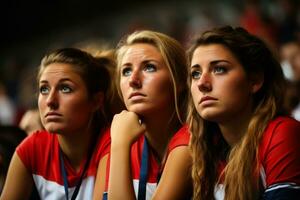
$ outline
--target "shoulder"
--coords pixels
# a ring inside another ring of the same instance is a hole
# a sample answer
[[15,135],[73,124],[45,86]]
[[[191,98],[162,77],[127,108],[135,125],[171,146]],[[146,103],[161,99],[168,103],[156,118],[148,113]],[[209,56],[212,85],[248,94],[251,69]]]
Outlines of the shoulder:
[[52,148],[54,147],[56,143],[58,143],[57,139],[56,134],[52,134],[46,131],[38,131],[34,133],[33,133],[23,140],[21,144],[17,147],[16,152],[19,157],[27,168],[33,170],[37,167],[40,160],[43,159],[48,158],[50,153],[56,149]]
[[300,137],[300,122],[292,118],[288,117],[278,117],[271,121],[270,121],[264,133],[262,140],[262,145],[266,145],[266,143],[274,142],[276,143],[285,140],[292,140]]
[[17,148],[17,150],[21,148],[27,148],[25,147],[33,145],[36,146],[42,146],[46,143],[49,143],[51,140],[51,138],[54,138],[54,134],[52,134],[48,132],[43,130],[44,131],[37,131],[32,134],[31,134],[24,139]]
[[264,176],[266,180],[266,186],[269,187],[275,184],[282,183],[296,183],[299,187],[300,181],[300,144],[299,140],[300,134],[300,123],[292,118],[286,117],[278,117],[272,121],[271,121],[266,129],[260,145],[259,153],[260,155],[260,161],[264,170]]
[[190,139],[190,135],[188,125],[185,124],[174,134],[170,141],[168,150],[170,151],[179,146],[188,146]]
[[109,142],[109,144],[111,139],[110,134],[110,127],[106,127],[101,130],[98,142],[98,143],[102,144],[100,143],[105,143]]
[[102,129],[98,138],[97,144],[96,147],[96,154],[97,160],[101,159],[103,157],[107,154],[109,153],[110,149],[111,140],[110,133],[110,128],[108,127],[106,127]]
[[296,120],[295,119],[290,117],[281,116],[274,119],[275,120],[270,121],[267,127],[265,132],[276,131],[283,130],[293,132],[298,132],[298,131],[300,127],[300,122]]
[[276,149],[277,150],[284,151],[291,150],[295,151],[297,148],[300,152],[300,144],[299,140],[300,136],[300,122],[292,118],[286,117],[277,117],[269,123],[265,131],[260,144],[260,153],[264,155],[268,154],[267,153]]

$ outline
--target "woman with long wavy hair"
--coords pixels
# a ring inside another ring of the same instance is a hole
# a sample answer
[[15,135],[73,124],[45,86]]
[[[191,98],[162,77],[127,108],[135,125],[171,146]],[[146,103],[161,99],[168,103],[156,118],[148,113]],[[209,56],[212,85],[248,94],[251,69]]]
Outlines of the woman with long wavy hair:
[[284,96],[285,84],[280,65],[263,41],[257,37],[248,33],[245,29],[226,26],[206,31],[195,40],[190,48],[188,53],[190,64],[190,86],[193,103],[190,104],[188,120],[192,134],[191,143],[193,162],[194,199],[206,199],[249,200],[262,198],[267,199],[300,199],[300,123],[295,120],[284,115],[282,107],[282,100]]

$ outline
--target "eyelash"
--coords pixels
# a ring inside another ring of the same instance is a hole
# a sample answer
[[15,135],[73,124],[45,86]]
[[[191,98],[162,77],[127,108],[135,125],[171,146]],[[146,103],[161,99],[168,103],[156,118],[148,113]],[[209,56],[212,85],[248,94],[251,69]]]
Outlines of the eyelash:
[[201,73],[200,70],[193,70],[191,73],[192,80],[193,79],[198,79],[201,77]]
[[[158,69],[157,68],[154,64],[147,63],[149,64],[145,64],[145,66],[143,68],[144,71],[149,72],[154,72]],[[132,71],[131,67],[124,67],[121,72],[122,76],[130,76]]]
[[[49,93],[49,87],[45,86],[40,86],[39,90],[40,94],[44,94]],[[43,90],[47,89],[47,92],[46,92]]]
[[[73,91],[71,87],[67,85],[63,84],[59,86],[59,90],[63,93],[69,93]],[[49,86],[40,86],[39,90],[40,94],[45,95],[43,94],[48,94],[50,90]],[[66,89],[67,89],[67,91],[63,91]],[[45,91],[46,90],[48,91]]]
[[130,67],[126,67],[122,69],[122,76],[128,76],[131,74],[126,74],[131,71],[131,68]]
[[[64,93],[69,93],[73,91],[70,86],[63,84],[59,87],[60,91],[62,91]],[[66,89],[67,87],[68,91],[64,91],[62,90]]]
[[[212,71],[214,72],[212,73],[219,74],[223,74],[227,72],[227,71],[226,67],[222,66],[214,66]],[[192,79],[198,79],[200,78],[202,73],[199,69],[194,69],[196,70],[191,71],[191,75]],[[221,70],[221,72],[217,72],[220,70]]]
[[144,70],[150,72],[155,72],[157,68],[156,67],[155,65],[149,63],[145,65]]
[[[226,67],[222,66],[215,66],[213,70],[214,70],[215,73],[220,74],[226,73],[227,71]],[[217,72],[217,70],[223,70],[221,72]]]

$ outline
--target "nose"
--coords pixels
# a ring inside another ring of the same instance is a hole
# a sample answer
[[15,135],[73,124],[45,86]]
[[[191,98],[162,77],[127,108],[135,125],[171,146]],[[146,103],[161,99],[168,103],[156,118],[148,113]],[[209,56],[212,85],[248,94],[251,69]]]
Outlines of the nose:
[[142,80],[141,80],[142,78],[140,72],[141,71],[135,70],[133,71],[132,72],[132,73],[130,77],[129,82],[130,87],[137,88],[141,88],[142,86]]
[[58,103],[58,99],[56,91],[54,90],[55,89],[51,90],[47,97],[46,102],[47,106],[51,108],[52,109],[57,109],[59,104]]
[[208,92],[212,90],[212,81],[210,76],[209,73],[202,73],[201,77],[200,78],[197,83],[198,87],[201,92]]

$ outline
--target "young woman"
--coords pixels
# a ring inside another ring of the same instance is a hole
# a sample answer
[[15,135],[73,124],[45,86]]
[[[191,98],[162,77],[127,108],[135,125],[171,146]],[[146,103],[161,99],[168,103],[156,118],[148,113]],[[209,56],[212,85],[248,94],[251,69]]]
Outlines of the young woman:
[[261,198],[266,199],[299,199],[300,185],[300,123],[291,118],[282,116],[282,99],[284,95],[284,80],[280,65],[263,42],[242,28],[221,27],[205,32],[196,39],[189,51],[190,65],[190,87],[193,101],[188,117],[192,134],[191,145],[193,161],[194,199],[238,199],[249,200]]
[[[92,199],[94,185],[98,164],[100,167],[102,162],[106,163],[110,146],[110,141],[109,132],[105,130],[108,125],[108,121],[103,110],[106,100],[106,93],[110,85],[110,77],[108,71],[103,63],[106,58],[99,59],[81,50],[70,48],[65,48],[54,51],[44,57],[41,63],[37,79],[39,87],[38,105],[42,123],[46,130],[34,133],[22,142],[17,148],[11,162],[3,192],[0,199],[6,200],[28,199],[33,188],[35,186],[41,199],[54,199],[58,200],[69,199]],[[97,171],[103,172],[105,177],[105,168]]]
[[190,174],[191,160],[188,144],[190,136],[186,125],[184,125],[187,99],[187,65],[184,51],[177,41],[161,33],[150,31],[140,31],[132,34],[120,41],[117,51],[118,73],[117,77],[119,90],[127,109],[114,117],[111,128],[111,137],[112,143],[111,147],[110,160],[108,191],[108,199],[184,199],[189,197],[191,193],[191,178]]

